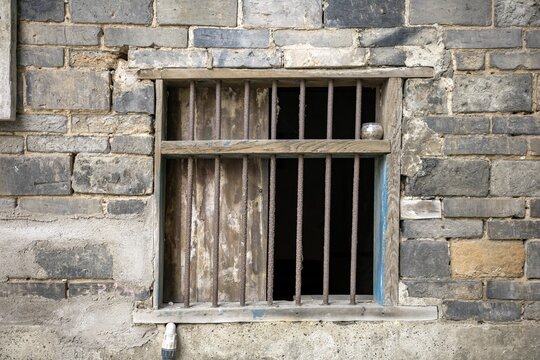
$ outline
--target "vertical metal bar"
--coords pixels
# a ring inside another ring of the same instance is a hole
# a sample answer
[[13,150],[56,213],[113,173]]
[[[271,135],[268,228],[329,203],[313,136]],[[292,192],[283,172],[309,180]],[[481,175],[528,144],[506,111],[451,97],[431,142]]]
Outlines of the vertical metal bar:
[[[324,212],[324,246],[323,251],[324,255],[323,282],[323,304],[328,305],[329,303],[329,274],[330,252],[330,226],[331,204],[331,174],[332,162],[331,155],[326,155],[325,162],[325,205]],[[333,80],[329,80],[328,87],[327,118],[327,139],[332,139],[333,115],[333,107],[334,85]]]
[[[193,157],[188,157],[187,190],[186,215],[186,243],[184,267],[183,279],[184,285],[184,306],[189,308],[190,302],[190,271],[191,249],[191,239],[192,217],[193,191],[193,171],[194,161]],[[195,105],[195,82],[191,80],[190,85],[189,116],[188,135],[189,140],[194,140]]]
[[[220,214],[220,157],[216,156],[214,160],[214,215],[213,222],[214,220],[213,248],[213,286],[212,307],[218,307],[218,292],[219,270],[219,256]],[[221,80],[216,82],[215,114],[215,139],[219,140],[221,136]]]
[[[246,261],[247,253],[247,239],[248,201],[248,156],[244,155],[242,159],[242,208],[243,212],[242,217],[242,239],[241,243],[240,270],[241,277],[240,282],[240,305],[245,307],[246,285],[246,279],[247,265]],[[250,86],[249,81],[245,81],[244,86],[244,139],[249,139],[249,112],[250,90]]]
[[[359,202],[358,198],[359,194],[360,159],[360,155],[354,155],[353,186],[353,192],[352,196],[353,200],[352,207],[351,247],[351,257],[350,280],[350,302],[353,306],[356,302],[356,283],[357,261],[358,222],[358,214]],[[360,140],[361,122],[361,108],[362,84],[360,80],[357,80],[356,85],[355,135],[355,140]]]
[[[303,236],[302,228],[303,224],[303,193],[304,171],[304,156],[299,154],[298,159],[297,191],[297,213],[296,236],[296,263],[295,270],[296,268],[295,281],[295,299],[296,305],[301,305],[301,283],[303,252],[302,246]],[[305,80],[301,80],[300,84],[299,107],[299,139],[302,140],[305,136],[305,99],[306,87]]]
[[[276,174],[276,156],[272,155],[270,159],[269,199],[269,220],[268,251],[268,263],[267,286],[267,299],[268,305],[273,305],[274,265],[275,241],[275,196]],[[272,81],[271,108],[271,138],[272,140],[276,139],[277,131],[277,81]]]

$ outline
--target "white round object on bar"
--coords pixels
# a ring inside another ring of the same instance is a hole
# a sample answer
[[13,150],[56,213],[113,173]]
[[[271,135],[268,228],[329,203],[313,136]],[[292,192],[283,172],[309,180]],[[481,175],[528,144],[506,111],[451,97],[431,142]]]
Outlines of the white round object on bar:
[[361,139],[377,140],[381,140],[383,137],[383,127],[378,123],[363,123],[361,129]]

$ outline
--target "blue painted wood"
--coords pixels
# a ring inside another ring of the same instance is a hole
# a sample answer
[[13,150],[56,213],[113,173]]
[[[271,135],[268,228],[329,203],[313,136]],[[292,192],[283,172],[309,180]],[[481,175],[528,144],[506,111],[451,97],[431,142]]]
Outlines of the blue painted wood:
[[375,168],[374,211],[374,267],[373,276],[374,300],[380,304],[384,304],[384,280],[386,237],[385,237],[387,226],[388,192],[387,181],[388,168],[386,156],[382,156],[375,159]]

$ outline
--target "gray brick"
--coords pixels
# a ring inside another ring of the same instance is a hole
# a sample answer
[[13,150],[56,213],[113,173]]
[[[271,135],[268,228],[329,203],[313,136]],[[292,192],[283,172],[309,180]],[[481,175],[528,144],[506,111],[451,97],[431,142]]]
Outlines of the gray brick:
[[30,47],[22,47],[17,50],[17,65],[22,66],[51,67],[60,67],[64,65],[64,50],[61,48]]
[[287,68],[318,68],[323,67],[336,68],[356,66],[364,66],[367,61],[367,50],[360,48],[347,49],[337,48],[309,48],[305,49],[284,49],[284,66]]
[[526,32],[526,46],[529,48],[540,48],[540,30],[531,30]]
[[101,295],[107,297],[114,295],[133,298],[138,301],[142,301],[148,299],[150,295],[149,290],[141,287],[127,287],[115,282],[107,281],[101,281],[99,282],[69,282],[68,289],[69,297],[92,296],[97,296]]
[[[526,244],[526,276],[529,278],[540,278],[540,240],[529,240]],[[540,287],[538,287],[538,292],[539,292],[538,296],[540,297]]]
[[88,193],[128,195],[137,195],[150,194],[152,191],[153,175],[153,162],[151,157],[132,157],[105,155],[106,156],[94,155],[86,155],[78,154],[75,159],[73,177],[73,188],[76,192],[83,193]]
[[108,151],[108,138],[104,136],[99,137],[81,136],[60,136],[53,135],[49,136],[27,136],[27,147],[28,151],[37,152],[59,152],[78,153],[82,152],[87,153],[99,153]]
[[90,1],[84,0],[71,0],[71,18],[74,23],[115,23],[138,24],[151,24],[153,15],[153,0],[117,0],[113,1],[107,0],[94,0]]
[[0,198],[0,213],[11,212],[14,210],[17,204],[15,198]]
[[153,136],[131,136],[122,135],[118,136],[114,136],[111,140],[111,152],[116,153],[136,154],[145,155],[151,155],[153,152],[153,147],[154,143],[153,140]]
[[114,111],[121,113],[125,113],[132,112],[153,114],[154,112],[155,101],[154,84],[152,81],[138,81],[131,83],[119,84],[121,83],[116,79],[113,91],[113,101],[112,106]]
[[450,116],[439,116],[435,117],[426,117],[424,120],[430,129],[437,133],[442,134],[467,135],[474,134],[485,134],[489,133],[490,126],[488,118],[476,116],[472,117]]
[[524,282],[500,280],[491,280],[487,282],[487,289],[486,294],[488,299],[517,300],[540,300],[540,282]]
[[493,119],[493,127],[492,129],[493,133],[507,134],[516,135],[540,135],[540,116],[524,116],[514,115],[512,116],[495,116]]
[[24,197],[19,199],[19,209],[24,212],[31,213],[53,215],[102,215],[101,201],[98,199],[70,197]]
[[517,29],[484,29],[480,30],[446,30],[445,39],[446,48],[450,49],[457,48],[475,48],[479,49],[488,48],[508,48],[521,47],[521,30]]
[[525,205],[524,200],[520,199],[504,198],[487,198],[483,199],[467,198],[447,198],[443,200],[443,213],[445,217],[470,217],[474,218],[503,217],[516,217],[523,218],[525,215]]
[[497,240],[527,239],[540,238],[540,220],[517,220],[513,221],[491,220],[487,222],[488,235],[490,239]]
[[21,154],[24,150],[24,138],[20,136],[6,136],[0,135],[0,153],[9,154]]
[[316,47],[348,47],[352,46],[356,33],[353,29],[344,29],[338,30],[332,29],[324,29],[322,30],[277,30],[273,32],[273,37],[274,41],[277,46],[306,45]]
[[446,277],[450,276],[449,258],[448,251],[448,246],[447,242],[431,241],[412,240],[401,243],[400,248],[400,274],[404,277],[433,278],[431,277]]
[[182,48],[187,47],[187,41],[188,33],[186,28],[180,27],[150,28],[108,28],[110,27],[104,29],[104,37],[105,45],[110,47],[129,46],[139,46],[143,47],[156,46],[178,48]]
[[482,281],[469,281],[439,280],[408,280],[404,282],[407,287],[407,291],[410,297],[425,298],[452,299],[473,300],[482,298],[483,290]]
[[131,199],[129,200],[110,200],[107,205],[107,210],[108,214],[115,215],[138,215],[143,213],[147,205],[146,201],[142,200]]
[[441,218],[441,200],[428,200],[406,199],[402,199],[400,205],[400,215],[401,219],[422,219]]
[[72,121],[71,132],[77,134],[95,133],[102,134],[140,134],[152,132],[152,120],[150,116],[141,114],[133,115],[74,115]]
[[540,174],[540,161],[519,161],[501,160],[493,162],[491,172],[491,194],[495,196],[540,196],[540,179],[537,174]]
[[520,75],[517,74],[513,75],[476,75],[454,76],[454,87],[453,108],[454,112],[488,112],[503,111],[508,112],[527,111],[531,111],[532,107],[532,77],[528,74]]
[[324,22],[326,27],[347,27],[351,28],[360,27],[394,27],[403,25],[404,21],[404,2],[397,0],[359,0],[355,1],[341,0],[335,0],[328,3],[328,7],[325,10]]
[[113,51],[105,51],[83,50],[73,50],[73,49],[69,51],[69,63],[71,67],[77,67],[97,69],[108,69],[113,70],[117,68],[119,60],[124,56],[119,52]]
[[375,48],[370,51],[370,56],[368,62],[369,65],[380,66],[405,66],[406,54],[403,50],[395,48]]
[[239,68],[265,68],[280,67],[282,63],[281,53],[273,50],[251,50],[241,49],[237,50],[229,49],[212,49],[210,51],[213,61],[213,66],[216,67]]
[[23,20],[44,21],[58,21],[60,22],[64,20],[64,0],[18,0],[18,13],[19,19]]
[[482,160],[459,160],[437,159],[423,159],[421,169],[415,177],[409,179],[408,191],[411,195],[422,196],[434,196],[438,195],[459,196],[487,196],[489,187],[489,165],[488,161]]
[[534,217],[539,218],[540,216],[540,199],[531,199],[530,204],[530,211],[531,217]]
[[275,0],[270,2],[262,0],[243,0],[243,17],[244,25],[259,27],[274,27],[281,28],[285,27],[304,28],[318,28],[322,27],[322,0]]
[[405,110],[413,114],[419,115],[422,114],[443,114],[447,113],[447,90],[444,82],[436,80],[414,79],[407,79],[405,86]]
[[540,155],[540,138],[530,138],[529,141],[529,151],[531,154],[532,155]]
[[443,152],[448,155],[526,155],[528,147],[526,139],[522,138],[516,138],[503,135],[498,136],[447,136],[444,141]]
[[484,0],[469,0],[465,1],[459,0],[410,0],[410,23],[415,25],[420,24],[466,25],[491,25],[491,2]]
[[60,45],[64,46],[75,45],[99,45],[99,36],[101,29],[95,26],[82,26],[47,24],[25,23],[21,23],[19,33],[19,37],[18,41],[23,44],[36,45]]
[[495,0],[495,24],[498,26],[540,26],[540,3],[534,0],[524,0],[520,1],[512,0]]
[[18,282],[0,283],[0,297],[29,296],[36,296],[49,299],[60,300],[65,298],[66,290],[66,285],[62,282],[54,281],[48,281],[46,282]]
[[519,320],[521,315],[521,304],[513,302],[496,302],[492,301],[486,302],[445,301],[443,304],[443,317],[449,320],[465,320],[488,321],[508,321]]
[[407,220],[402,222],[402,235],[407,238],[471,238],[480,237],[483,232],[483,222],[480,220],[463,220],[441,219],[430,219],[426,220]]
[[67,131],[67,117],[63,115],[18,115],[16,121],[10,122],[0,122],[0,131],[5,132],[41,132],[64,133]]
[[513,53],[492,53],[490,56],[490,63],[491,67],[500,69],[504,70],[527,69],[540,69],[540,53],[515,52]]
[[33,157],[15,156],[0,156],[0,169],[10,169],[3,173],[0,183],[0,195],[55,195],[70,194],[71,162],[70,156],[66,155],[61,156]]
[[475,70],[480,70],[484,69],[485,65],[485,52],[469,51],[460,51],[455,53],[455,62],[456,70],[466,71]]
[[426,46],[437,42],[437,29],[430,27],[414,27],[410,28],[400,27],[395,28],[385,28],[367,29],[361,32],[359,40],[361,46],[372,47],[413,46]]
[[70,70],[44,71],[37,70],[27,72],[26,77],[27,101],[29,107],[36,109],[70,109],[109,110],[110,103],[109,72],[101,72]]
[[227,26],[236,26],[237,22],[237,0],[204,0],[195,2],[190,0],[157,0],[157,19],[159,24],[174,25],[204,25]]
[[203,28],[197,28],[193,30],[193,45],[197,47],[231,48],[269,48],[270,36],[268,30],[255,30],[233,29]]
[[135,49],[128,52],[129,67],[145,69],[150,68],[206,68],[208,60],[208,53],[204,50],[171,50],[149,49]]
[[540,320],[540,302],[536,302],[529,304],[525,304],[524,317],[524,319],[529,320]]

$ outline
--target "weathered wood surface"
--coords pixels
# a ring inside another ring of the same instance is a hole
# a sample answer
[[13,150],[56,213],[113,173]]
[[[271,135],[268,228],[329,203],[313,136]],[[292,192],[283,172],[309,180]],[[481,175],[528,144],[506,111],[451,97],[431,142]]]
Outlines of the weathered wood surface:
[[16,59],[15,55],[17,42],[16,37],[17,0],[4,0],[0,2],[0,95],[0,121],[5,120],[10,121],[15,120],[16,102]]

